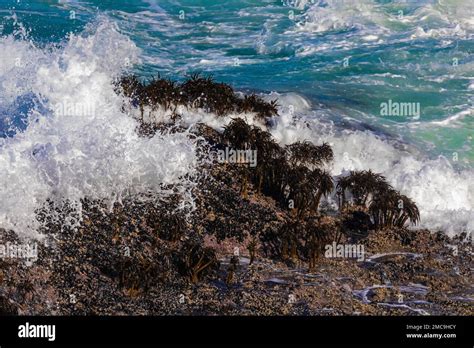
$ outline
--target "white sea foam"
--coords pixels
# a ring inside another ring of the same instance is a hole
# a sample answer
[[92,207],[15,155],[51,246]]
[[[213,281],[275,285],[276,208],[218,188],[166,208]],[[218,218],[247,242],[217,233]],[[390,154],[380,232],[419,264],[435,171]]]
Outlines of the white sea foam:
[[[21,235],[35,235],[38,225],[34,213],[48,198],[60,201],[66,199],[76,203],[85,197],[104,200],[110,203],[121,200],[124,195],[142,192],[151,192],[161,196],[167,193],[160,188],[160,184],[176,184],[186,194],[193,183],[183,179],[187,174],[196,174],[195,142],[186,133],[158,134],[151,138],[141,138],[135,133],[136,121],[122,110],[123,100],[115,93],[112,81],[130,64],[138,60],[139,51],[128,38],[120,34],[110,22],[103,20],[95,29],[78,36],[73,34],[62,48],[38,48],[28,41],[5,37],[0,38],[0,51],[4,56],[0,63],[0,109],[8,109],[21,96],[33,95],[32,99],[35,106],[30,110],[28,127],[14,137],[0,141],[0,227],[16,230]],[[333,125],[331,111],[311,104],[304,98],[294,93],[280,95],[273,93],[265,98],[279,98],[280,114],[270,131],[281,144],[307,139],[319,144],[325,141],[333,145],[335,160],[331,168],[332,174],[338,176],[350,170],[371,169],[386,176],[393,186],[414,200],[421,209],[421,226],[445,231],[450,234],[474,230],[474,174],[472,170],[458,171],[442,158],[429,160],[401,149],[390,140],[368,131],[338,129]],[[183,124],[203,122],[221,130],[235,115],[219,118],[199,110],[183,110]],[[152,121],[170,117],[159,111],[147,116]],[[251,115],[244,115],[249,121],[254,122]]]
[[[297,31],[317,33],[323,33],[335,31],[354,29],[363,29],[368,25],[377,23],[380,29],[385,29],[383,24],[388,21],[388,16],[382,11],[380,6],[373,1],[369,0],[350,1],[336,0],[326,0],[322,1],[317,1],[309,6],[305,13],[303,20],[297,22],[296,29]],[[364,36],[367,38],[378,38],[372,34]]]
[[[333,122],[334,111],[313,105],[303,97],[295,93],[280,94],[273,92],[263,97],[267,100],[278,99],[280,116],[274,119],[274,125],[268,129],[279,143],[283,145],[305,140],[309,140],[316,144],[327,142],[332,146],[335,158],[329,169],[335,178],[352,170],[371,170],[384,175],[395,188],[414,200],[420,209],[421,223],[416,227],[443,231],[453,236],[464,231],[472,233],[474,229],[474,169],[457,170],[444,158],[430,159],[426,158],[406,145],[401,144],[373,132],[347,129],[337,129]],[[245,118],[249,123],[264,127],[249,114],[243,115],[236,114],[218,118],[201,110],[192,110],[184,109],[180,112],[183,116],[182,121],[187,126],[201,121],[220,131],[235,117]],[[166,121],[171,116],[163,110],[149,113],[149,121]]]
[[472,117],[474,114],[474,109],[472,108],[467,109],[469,110],[464,110],[453,115],[443,120],[439,121],[431,121],[427,124],[429,125],[444,126],[444,127],[451,126],[463,126],[458,124],[458,122],[462,120],[466,117]]
[[415,1],[411,2],[399,1],[383,3],[372,0],[319,0],[312,3],[305,1],[297,2],[295,6],[301,9],[306,9],[304,17],[298,21],[295,27],[295,31],[301,32],[324,33],[342,30],[356,29],[360,32],[362,40],[368,41],[375,40],[382,35],[395,33],[399,30],[414,29],[410,39],[430,37],[467,37],[474,32],[474,3],[470,0],[434,1]]
[[[1,107],[6,107],[18,97],[29,93],[35,96],[36,103],[42,105],[30,110],[28,128],[12,137],[1,141],[0,150],[0,227],[15,230],[20,236],[37,236],[38,223],[35,218],[35,211],[49,199],[60,202],[66,199],[76,205],[85,197],[106,201],[109,205],[128,195],[147,192],[161,197],[167,194],[160,185],[175,184],[184,194],[193,183],[182,178],[195,174],[196,163],[195,142],[184,133],[168,134],[159,134],[151,138],[139,137],[135,131],[136,121],[122,111],[123,100],[114,92],[113,79],[123,72],[126,67],[138,59],[139,51],[131,41],[116,30],[115,26],[105,19],[81,35],[71,35],[62,48],[52,50],[36,48],[26,40],[15,40],[10,37],[0,38],[0,52],[15,52],[14,58],[0,59],[0,83]],[[22,65],[16,66],[18,56]]]
[[[415,201],[420,209],[421,219],[420,227],[443,231],[451,235],[457,234],[464,231],[472,233],[474,229],[474,169],[456,170],[449,161],[442,157],[435,159],[424,158],[420,155],[408,151],[409,147],[402,149],[389,139],[367,131],[335,129],[330,119],[329,111],[323,109],[315,112],[309,112],[306,107],[300,107],[307,104],[292,97],[291,100],[301,112],[294,113],[282,112],[282,116],[276,119],[277,125],[270,131],[280,143],[287,144],[302,140],[309,140],[317,144],[327,142],[331,144],[335,155],[335,160],[330,169],[335,177],[353,170],[371,170],[383,174],[394,187]],[[285,97],[280,98],[280,104],[284,104]]]

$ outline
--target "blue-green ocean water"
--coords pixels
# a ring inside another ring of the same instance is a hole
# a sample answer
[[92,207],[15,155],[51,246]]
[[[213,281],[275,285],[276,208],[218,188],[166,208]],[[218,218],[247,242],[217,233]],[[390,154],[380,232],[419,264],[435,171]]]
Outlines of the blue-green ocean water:
[[383,174],[392,185],[417,203],[421,212],[421,226],[453,233],[474,230],[474,106],[474,2],[470,0],[176,0],[0,0],[0,227],[30,230],[34,223],[34,213],[50,196],[77,202],[89,195],[114,202],[127,192],[158,187],[162,182],[177,183],[185,171],[194,169],[193,148],[186,138],[139,139],[134,131],[134,121],[122,108],[123,103],[113,89],[113,78],[131,72],[148,79],[157,74],[179,80],[194,72],[212,74],[216,80],[227,82],[239,90],[257,92],[268,98],[279,97],[280,116],[270,131],[283,144],[307,138],[315,143],[330,142],[336,156],[330,170],[334,178],[351,170],[371,169]]
[[[4,1],[0,2],[0,23],[4,24],[3,35],[14,31],[14,22],[20,23],[33,41],[39,44],[60,43],[72,32],[81,33],[86,25],[102,15],[116,23],[120,31],[130,37],[142,51],[142,63],[134,68],[141,75],[161,74],[178,79],[196,71],[211,73],[218,79],[233,84],[236,88],[261,91],[295,92],[315,102],[340,111],[344,116],[357,119],[414,143],[433,155],[457,156],[459,165],[473,166],[474,154],[472,149],[474,73],[474,4],[470,1],[364,1],[342,0],[314,1],[239,0],[220,1],[210,0],[60,1],[56,0]],[[380,104],[388,101],[420,103],[420,116],[382,116]]]

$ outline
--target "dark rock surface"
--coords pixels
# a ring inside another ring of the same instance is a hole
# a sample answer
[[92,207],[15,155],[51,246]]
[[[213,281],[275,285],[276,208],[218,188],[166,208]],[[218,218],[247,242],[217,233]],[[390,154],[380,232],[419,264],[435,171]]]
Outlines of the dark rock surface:
[[[11,315],[437,315],[473,315],[473,242],[464,233],[452,239],[437,231],[411,230],[403,226],[407,219],[418,220],[417,207],[406,197],[400,196],[381,179],[368,172],[354,173],[375,180],[371,189],[371,182],[362,183],[359,200],[365,202],[368,196],[384,192],[388,198],[403,198],[414,212],[405,216],[386,204],[367,208],[343,198],[341,213],[329,215],[318,209],[319,199],[308,198],[308,187],[320,185],[328,176],[317,168],[321,163],[332,159],[330,148],[303,143],[290,148],[290,153],[296,149],[323,156],[304,166],[307,157],[291,155],[288,163],[284,158],[286,150],[277,145],[262,132],[241,124],[247,130],[266,162],[252,172],[240,164],[205,162],[193,194],[196,206],[190,215],[178,209],[179,197],[172,196],[164,201],[128,199],[110,209],[97,202],[82,201],[83,214],[79,228],[72,229],[59,222],[48,221],[45,206],[43,240],[37,241],[38,259],[0,258],[0,313]],[[224,135],[201,123],[193,129],[211,151],[229,144]],[[363,260],[347,257],[326,257],[325,246],[332,243],[356,245],[364,249]],[[266,106],[260,98],[231,101],[229,108],[262,109],[260,117],[273,112],[274,104]],[[14,232],[1,230],[0,245],[23,243]],[[300,205],[294,209],[287,206],[284,191],[286,184]],[[371,223],[370,215],[382,212],[392,217],[375,225]],[[150,136],[169,127],[161,125],[142,129],[143,136]],[[210,92],[220,95],[211,82],[195,77],[194,84],[205,83]],[[221,112],[228,106],[213,102],[211,106]],[[325,187],[330,190],[334,184],[327,182]]]

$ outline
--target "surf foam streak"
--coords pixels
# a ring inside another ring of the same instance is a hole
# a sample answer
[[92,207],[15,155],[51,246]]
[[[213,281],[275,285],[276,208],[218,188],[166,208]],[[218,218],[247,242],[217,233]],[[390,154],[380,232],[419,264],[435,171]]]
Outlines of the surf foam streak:
[[[122,110],[123,100],[114,91],[113,80],[128,66],[138,60],[139,51],[129,39],[119,33],[115,26],[106,20],[102,20],[81,35],[71,35],[63,47],[54,49],[40,49],[25,40],[15,40],[10,37],[0,39],[0,52],[15,52],[15,57],[0,60],[0,81],[1,109],[7,108],[22,96],[29,95],[34,105],[28,111],[28,124],[25,130],[10,138],[0,139],[0,227],[15,230],[20,236],[37,237],[39,224],[34,213],[49,199],[58,202],[66,200],[77,206],[84,197],[101,200],[111,204],[127,196],[144,193],[162,197],[170,193],[162,189],[162,185],[176,185],[179,191],[186,195],[193,184],[189,177],[195,175],[197,162],[195,141],[185,133],[159,134],[151,138],[140,138],[136,132],[136,121]],[[193,204],[189,201],[182,204]]]
[[[397,1],[382,3],[372,0],[319,0],[312,4],[305,1],[299,1],[289,4],[301,9],[306,9],[302,21],[297,23],[295,30],[301,32],[324,33],[336,31],[354,29],[366,36],[367,29],[380,35],[391,35],[401,31],[412,30],[411,38],[426,37],[467,37],[474,32],[474,6],[471,0],[423,1],[415,1],[411,2]],[[426,30],[422,27],[427,25],[430,29]]]
[[[309,7],[304,16],[304,22],[298,23],[296,29],[299,31],[307,31],[315,33],[321,33],[344,30],[357,29],[363,29],[368,25],[378,23],[380,28],[384,26],[380,25],[386,20],[386,16],[374,2],[369,0],[352,1],[330,0],[318,1]],[[298,8],[304,8],[301,3]]]

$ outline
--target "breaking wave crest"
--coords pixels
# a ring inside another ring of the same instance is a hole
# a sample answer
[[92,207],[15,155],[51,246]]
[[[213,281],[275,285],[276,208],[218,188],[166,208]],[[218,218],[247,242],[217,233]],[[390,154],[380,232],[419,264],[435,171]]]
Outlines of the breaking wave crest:
[[188,191],[192,186],[198,160],[196,154],[196,141],[185,132],[158,134],[150,138],[140,137],[136,132],[136,121],[122,111],[123,99],[114,92],[114,79],[124,72],[130,65],[138,61],[139,51],[133,42],[119,32],[110,21],[103,19],[88,27],[81,35],[72,35],[59,47],[38,47],[26,38],[19,39],[12,36],[0,38],[0,52],[16,52],[0,62],[0,116],[3,127],[9,129],[0,140],[0,227],[15,230],[20,236],[37,236],[39,224],[34,214],[49,200],[59,203],[66,201],[80,209],[80,201],[85,198],[103,201],[110,205],[127,196],[145,193],[154,197],[163,197],[171,193],[164,188],[172,186],[183,195],[183,205],[193,205]]

